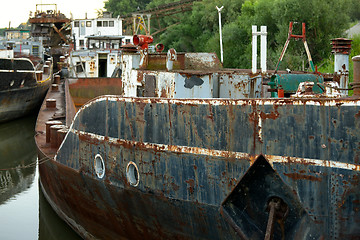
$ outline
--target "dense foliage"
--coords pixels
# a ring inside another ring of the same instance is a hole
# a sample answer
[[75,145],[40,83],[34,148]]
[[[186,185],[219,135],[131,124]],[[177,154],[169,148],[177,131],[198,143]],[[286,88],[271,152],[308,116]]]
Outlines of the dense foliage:
[[152,0],[150,0],[109,0],[104,2],[105,6],[103,7],[107,10],[113,13],[113,16],[117,16],[119,15],[121,16],[129,14],[138,10],[143,10],[147,4],[148,5],[151,1]]
[[[288,35],[289,21],[299,22],[294,27],[294,33],[301,33],[301,23],[305,21],[307,40],[314,63],[319,65],[322,60],[329,58],[331,50],[330,39],[340,37],[345,37],[345,30],[349,28],[352,23],[360,19],[360,0],[231,0],[203,0],[195,2],[192,11],[166,17],[161,20],[162,27],[170,26],[167,30],[155,36],[156,42],[162,42],[168,48],[174,48],[178,51],[194,51],[198,52],[205,51],[216,52],[220,57],[218,14],[215,6],[224,6],[222,12],[222,24],[224,55],[224,67],[251,68],[251,25],[257,25],[259,29],[262,24],[268,27],[268,69],[274,69]],[[113,13],[123,15],[133,12],[137,9],[152,8],[162,4],[177,1],[167,0],[108,0],[105,4],[105,8]],[[291,41],[282,64],[282,68],[286,67],[295,70],[301,70],[303,65],[308,69],[306,53],[302,41]],[[180,24],[174,24],[180,19]]]
[[28,23],[22,23],[16,28],[0,28],[0,36],[5,36],[6,29],[7,30],[12,29],[10,30],[17,29],[29,30],[31,29],[31,25],[27,22]]

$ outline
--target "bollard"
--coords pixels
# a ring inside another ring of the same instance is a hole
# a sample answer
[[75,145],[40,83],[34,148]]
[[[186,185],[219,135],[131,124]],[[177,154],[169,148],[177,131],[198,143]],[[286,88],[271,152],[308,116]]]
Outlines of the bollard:
[[65,127],[63,126],[65,125],[52,125],[50,128],[50,144],[51,148],[57,148],[59,144],[58,143],[58,136],[57,131]]
[[44,65],[43,68],[43,73],[45,74],[49,74],[49,66],[48,65]]
[[42,79],[43,73],[41,72],[36,72],[36,77],[37,81],[42,81]]
[[56,84],[60,84],[60,75],[55,75],[54,78],[54,83]]
[[56,108],[56,99],[46,99],[46,108]]
[[68,130],[64,125],[64,127],[58,130],[57,133],[58,138],[57,141],[58,145],[57,148],[59,148],[65,137],[68,131]]
[[58,84],[52,84],[52,86],[51,90],[55,92],[59,91]]
[[46,127],[46,143],[49,143],[51,138],[51,136],[50,127],[54,125],[58,125],[62,124],[62,122],[57,120],[52,120],[54,121],[48,121],[45,123]]

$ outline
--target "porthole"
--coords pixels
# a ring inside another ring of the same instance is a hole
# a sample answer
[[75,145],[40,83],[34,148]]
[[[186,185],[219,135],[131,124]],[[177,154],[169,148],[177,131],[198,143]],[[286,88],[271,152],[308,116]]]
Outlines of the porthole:
[[139,173],[137,165],[134,162],[130,161],[127,166],[126,171],[126,176],[129,183],[133,186],[137,186],[139,183]]
[[95,156],[94,165],[95,172],[98,178],[103,178],[105,174],[105,165],[103,159],[100,154],[98,154]]
[[13,79],[10,83],[11,88],[14,84],[15,83]]

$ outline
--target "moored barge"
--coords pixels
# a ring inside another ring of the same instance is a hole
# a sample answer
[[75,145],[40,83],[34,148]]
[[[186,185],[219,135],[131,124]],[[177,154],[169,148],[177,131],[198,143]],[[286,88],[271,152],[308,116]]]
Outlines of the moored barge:
[[[40,183],[45,196],[55,211],[81,236],[87,239],[210,239],[351,239],[360,236],[360,189],[359,185],[360,113],[359,83],[360,79],[360,57],[354,58],[354,95],[350,98],[337,90],[337,84],[318,73],[296,74],[277,73],[277,79],[271,78],[272,73],[254,74],[246,70],[223,69],[215,54],[201,53],[177,53],[173,49],[166,54],[123,49],[121,56],[121,78],[104,78],[94,84],[95,78],[66,79],[49,92],[38,116],[35,138],[40,159],[48,159],[39,165]],[[273,86],[287,78],[300,82],[299,88],[285,90],[285,98],[263,97],[263,85]],[[80,84],[97,87],[92,95],[81,91]],[[101,95],[102,89],[106,93],[113,88],[112,95]]]
[[14,58],[14,52],[11,50],[1,50],[0,55],[0,122],[3,122],[18,118],[38,110],[52,81],[52,62],[50,61],[34,66],[33,62],[26,58]]

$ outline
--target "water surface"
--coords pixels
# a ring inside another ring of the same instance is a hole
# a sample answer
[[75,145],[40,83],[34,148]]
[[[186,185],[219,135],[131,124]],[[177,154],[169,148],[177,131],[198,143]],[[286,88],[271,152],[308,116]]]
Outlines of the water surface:
[[75,240],[81,239],[69,226],[58,217],[44,197],[39,186],[38,177],[36,145],[34,139],[34,131],[36,116],[35,115],[5,123],[0,124],[0,239],[5,240],[17,240],[21,239],[32,240],[38,239],[45,240],[56,240],[60,239]]

